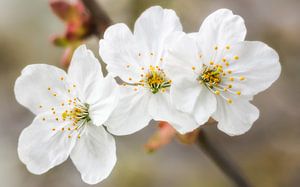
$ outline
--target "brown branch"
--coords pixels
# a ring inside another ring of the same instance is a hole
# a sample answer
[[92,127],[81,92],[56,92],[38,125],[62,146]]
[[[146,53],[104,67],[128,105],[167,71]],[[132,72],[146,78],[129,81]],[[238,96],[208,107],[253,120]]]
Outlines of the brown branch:
[[[219,167],[228,177],[232,179],[236,186],[241,187],[249,187],[251,186],[243,176],[240,170],[232,160],[230,160],[228,156],[222,151],[212,142],[208,138],[203,129],[201,129],[198,137],[197,142],[199,146]],[[101,37],[106,28],[112,24],[112,21],[106,13],[98,3],[94,0],[82,0],[85,7],[89,12],[91,16],[93,29],[92,33],[98,37]]]
[[218,147],[214,143],[210,141],[203,129],[201,129],[198,137],[197,142],[198,146],[205,152],[228,177],[234,182],[237,187],[251,187],[251,186],[244,176],[239,167],[231,160],[230,160],[228,155],[222,150]]
[[112,23],[112,21],[105,11],[102,8],[95,0],[81,0],[85,7],[89,12],[91,16],[92,26],[92,33],[98,37],[99,39],[107,27],[109,27]]

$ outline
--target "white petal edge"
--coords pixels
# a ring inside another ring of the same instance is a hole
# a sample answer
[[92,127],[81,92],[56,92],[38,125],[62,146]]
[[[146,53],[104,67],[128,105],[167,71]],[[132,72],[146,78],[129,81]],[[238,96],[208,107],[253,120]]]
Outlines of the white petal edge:
[[203,22],[199,30],[199,33],[202,39],[201,41],[205,41],[205,45],[210,48],[213,49],[214,45],[218,45],[223,47],[226,45],[241,41],[243,41],[245,38],[247,30],[246,29],[243,18],[237,15],[234,15],[231,10],[227,9],[220,9],[210,14]]
[[222,131],[231,136],[234,136],[243,134],[249,130],[252,126],[254,122],[258,119],[259,115],[259,110],[247,100],[240,99],[238,100],[234,100],[232,104],[228,104],[225,100],[221,98],[217,98],[217,102],[218,102],[216,111],[212,116],[214,119],[218,121],[218,128]]
[[120,89],[120,93],[121,93],[119,102],[116,108],[108,120],[105,124],[107,126],[107,130],[111,133],[119,136],[132,134],[142,129],[148,125],[151,119],[151,118],[148,112],[149,95],[145,92],[146,90],[140,89],[136,91],[132,90],[135,88],[128,86],[125,87],[121,86]]
[[202,89],[198,82],[196,80],[192,81],[191,81],[184,78],[180,79],[176,79],[176,80],[172,82],[172,85],[170,89],[171,102],[175,105],[178,110],[189,113],[192,113],[193,110]]
[[92,87],[89,95],[87,99],[87,103],[89,103],[89,115],[93,122],[96,126],[102,125],[105,123],[116,107],[119,99],[119,87],[113,77],[109,75],[108,74],[105,78],[95,82]]
[[166,72],[168,77],[172,80],[183,79],[187,79],[191,81],[195,81],[202,68],[202,61],[200,58],[200,53],[198,49],[195,41],[186,35],[182,35],[172,46],[169,50],[166,56],[166,60],[165,64],[164,69]]
[[138,57],[139,52],[136,48],[134,38],[132,33],[126,25],[122,23],[117,23],[107,28],[104,34],[104,38],[99,41],[99,53],[104,62],[107,64],[107,69],[114,77],[118,76],[126,82],[130,76],[132,80],[139,80],[139,76],[140,64]]
[[[274,82],[279,78],[281,70],[281,66],[279,62],[279,57],[276,51],[264,43],[256,41],[244,41],[235,44],[225,58],[228,59],[238,56],[240,58],[237,60],[232,61],[232,62],[228,68],[232,71],[232,77],[235,77],[237,81],[232,82],[234,88],[240,89],[242,95],[246,95],[251,96],[256,94],[268,88]],[[246,79],[239,82],[239,77],[243,77]]]
[[156,65],[159,59],[162,55],[165,49],[166,41],[169,35],[177,31],[182,31],[182,27],[180,21],[178,17],[174,11],[170,9],[164,9],[159,6],[153,6],[144,11],[140,16],[135,23],[134,28],[134,36],[137,42],[139,42],[139,47],[142,51],[142,53],[146,53],[147,56],[149,53],[153,53],[157,60],[151,60],[150,65]]
[[102,69],[101,71],[101,66],[98,60],[94,55],[92,51],[86,48],[86,45],[81,45],[76,49],[74,53],[68,70],[68,74],[71,79],[77,84],[76,86],[80,92],[81,99],[83,100],[87,99],[85,97],[87,90],[88,87],[96,80],[103,78]]
[[217,105],[217,103],[216,96],[207,89],[206,87],[202,86],[202,89],[200,93],[197,98],[196,102],[193,109],[193,115],[198,124],[202,124],[201,125],[208,121],[208,120],[212,114],[216,111]]
[[158,93],[154,95],[151,95],[148,109],[151,116],[154,120],[159,121],[165,121],[171,124],[179,133],[184,134],[190,132],[194,130],[199,126],[193,118],[193,117],[187,114],[176,109],[174,105],[171,104],[171,99],[169,94],[167,93]]
[[[43,113],[44,112],[51,107],[59,105],[61,101],[67,100],[68,96],[66,90],[67,80],[61,81],[61,78],[67,79],[66,73],[62,70],[54,66],[43,64],[32,64],[34,65],[29,65],[25,67],[22,71],[21,76],[18,77],[15,83],[14,90],[15,95],[16,99],[20,104],[24,106],[30,110],[35,114]],[[57,96],[53,96],[54,93]],[[50,91],[48,90],[50,87]]]
[[116,156],[116,147],[114,138],[108,133],[105,130],[102,126],[97,127],[90,123],[89,123],[78,141],[72,152],[70,156],[74,164],[80,173],[83,181],[89,184],[94,184],[98,183],[108,177],[115,165],[117,159]]
[[[68,138],[69,133],[60,131],[60,127],[61,128],[68,124],[66,122],[65,124],[56,122],[52,115],[49,113],[45,114],[42,114],[36,117],[30,126],[29,126],[23,130],[19,138],[18,147],[18,154],[21,161],[26,165],[28,170],[32,173],[37,174],[42,174],[46,172],[50,169],[60,164],[66,160],[71,152],[75,144],[76,139],[72,138]],[[52,128],[56,128],[57,130],[53,132]],[[44,117],[47,121],[42,121]]]

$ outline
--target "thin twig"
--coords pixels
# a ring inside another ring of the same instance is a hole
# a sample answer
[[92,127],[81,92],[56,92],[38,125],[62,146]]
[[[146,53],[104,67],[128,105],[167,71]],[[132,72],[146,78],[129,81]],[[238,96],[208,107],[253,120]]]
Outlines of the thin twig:
[[[219,167],[228,177],[232,179],[236,186],[241,187],[252,187],[243,176],[240,170],[233,161],[231,161],[227,155],[225,155],[224,151],[220,151],[215,144],[208,139],[203,129],[201,129],[197,141],[198,144],[203,150]],[[99,4],[94,0],[82,0],[83,4],[90,13],[94,29],[93,34],[100,38],[106,28],[110,26],[113,23],[109,17]]]
[[99,39],[107,27],[109,27],[112,23],[112,21],[105,11],[102,8],[95,0],[81,0],[85,7],[89,12],[91,16],[93,31],[92,31],[94,35],[96,35]]
[[240,169],[233,161],[229,159],[228,155],[222,150],[218,147],[214,143],[210,141],[203,129],[201,129],[197,140],[197,143],[202,150],[209,156],[224,173],[234,182],[237,187],[251,187],[250,183],[247,181]]

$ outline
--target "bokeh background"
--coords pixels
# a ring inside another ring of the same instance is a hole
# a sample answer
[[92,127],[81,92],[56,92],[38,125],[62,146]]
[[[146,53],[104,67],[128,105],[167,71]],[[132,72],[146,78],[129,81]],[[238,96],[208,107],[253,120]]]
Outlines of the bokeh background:
[[[247,40],[258,40],[263,41],[278,51],[282,66],[282,73],[280,78],[271,88],[255,97],[254,104],[261,110],[261,116],[250,131],[244,135],[236,137],[230,137],[217,130],[216,126],[209,126],[205,127],[211,139],[228,153],[241,167],[254,186],[273,187],[300,187],[300,50],[300,0],[294,0],[170,0],[166,1],[150,0],[98,0],[115,22],[124,22],[132,27],[135,20],[142,11],[152,5],[161,5],[175,10],[181,19],[185,31],[189,32],[198,30],[200,24],[207,15],[219,8],[225,7],[244,17],[248,30]],[[63,33],[63,24],[51,11],[46,0],[0,0],[0,179],[2,187],[83,187],[88,186],[81,181],[80,176],[70,160],[41,176],[37,176],[30,174],[19,160],[17,154],[17,143],[20,132],[31,123],[33,116],[30,112],[18,104],[14,97],[13,88],[15,80],[26,65],[34,63],[42,63],[53,64],[58,66],[63,50],[52,45],[49,41],[49,36],[55,33]],[[118,162],[110,177],[96,186],[107,187],[164,187],[168,186],[177,187],[229,187],[233,185],[206,155],[195,146],[186,146],[175,141],[153,154],[147,154],[143,148],[144,144],[156,129],[155,124],[133,135],[124,137],[117,137],[118,155]],[[97,54],[97,48],[98,42],[96,38],[88,41],[88,45]]]

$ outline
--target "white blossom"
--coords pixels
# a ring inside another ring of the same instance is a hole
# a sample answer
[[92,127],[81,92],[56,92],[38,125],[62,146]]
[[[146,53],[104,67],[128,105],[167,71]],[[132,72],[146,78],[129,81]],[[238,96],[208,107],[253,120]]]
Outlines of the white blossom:
[[220,9],[208,16],[204,21],[199,32],[181,36],[176,41],[165,60],[173,63],[167,63],[165,69],[167,73],[173,81],[171,89],[171,95],[172,101],[177,108],[194,116],[195,120],[200,124],[205,123],[211,115],[217,121],[219,129],[230,135],[237,135],[242,134],[249,130],[253,123],[258,118],[259,114],[258,109],[249,102],[254,95],[266,89],[279,77],[281,69],[278,54],[271,48],[262,42],[254,41],[244,41],[246,34],[246,28],[243,20],[240,16],[234,15],[230,10],[224,9]]
[[29,65],[23,70],[21,75],[17,80],[15,84],[15,95],[18,102],[33,112],[36,116],[31,125],[24,129],[19,137],[18,152],[20,160],[26,165],[29,171],[35,174],[41,174],[58,165],[65,161],[69,156],[81,174],[83,181],[90,184],[95,184],[106,178],[112,170],[116,162],[116,151],[114,138],[107,132],[103,126],[116,106],[118,99],[118,89],[115,80],[110,76],[103,77],[100,64],[91,51],[84,46],[80,46],[74,53],[68,72],[62,70],[53,66],[42,64]]
[[104,39],[100,40],[100,55],[107,66],[107,70],[112,74],[121,78],[125,83],[121,90],[122,95],[118,106],[114,112],[112,117],[107,124],[109,131],[117,135],[124,135],[133,133],[141,129],[147,125],[151,119],[169,122],[175,129],[181,133],[189,132],[197,127],[196,122],[188,115],[175,109],[170,100],[170,87],[172,87],[172,81],[164,70],[165,64],[168,63],[165,58],[167,49],[171,44],[174,37],[183,30],[178,17],[174,11],[156,6],[148,9],[138,18],[134,26],[133,34],[126,25],[121,23],[110,26],[104,33]]

